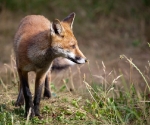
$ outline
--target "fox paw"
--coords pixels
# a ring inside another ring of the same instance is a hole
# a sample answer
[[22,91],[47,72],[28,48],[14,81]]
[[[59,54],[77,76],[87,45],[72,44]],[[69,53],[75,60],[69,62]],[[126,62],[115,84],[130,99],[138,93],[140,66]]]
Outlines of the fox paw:
[[51,92],[47,90],[48,91],[44,91],[44,93],[43,97],[46,98],[51,98]]
[[22,100],[17,100],[14,105],[15,105],[15,107],[21,106],[24,105],[24,99],[20,99]]

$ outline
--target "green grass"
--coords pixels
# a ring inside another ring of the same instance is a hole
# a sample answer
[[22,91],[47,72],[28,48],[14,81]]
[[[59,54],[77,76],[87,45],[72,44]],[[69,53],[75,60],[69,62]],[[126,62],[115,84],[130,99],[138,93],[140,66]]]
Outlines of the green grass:
[[[118,125],[122,124],[133,125],[149,124],[150,120],[149,116],[150,112],[149,90],[141,92],[137,88],[134,83],[125,79],[124,74],[120,73],[118,76],[114,75],[114,70],[107,74],[105,64],[102,63],[103,66],[104,76],[96,75],[92,75],[92,73],[89,65],[88,65],[91,76],[90,81],[88,81],[85,73],[83,79],[83,83],[85,86],[83,95],[80,91],[75,91],[76,94],[71,93],[68,88],[68,84],[71,78],[64,79],[61,86],[55,86],[53,83],[51,86],[53,93],[52,92],[53,97],[50,99],[42,99],[40,108],[43,119],[39,119],[36,117],[29,119],[24,118],[24,106],[20,107],[14,107],[14,102],[17,96],[17,85],[13,82],[17,82],[17,76],[14,68],[11,68],[13,74],[9,73],[11,80],[13,84],[9,85],[5,85],[5,84],[1,78],[1,83],[0,106],[0,125],[23,125],[52,124],[57,125],[67,124],[92,125],[107,124]],[[147,80],[144,75],[136,65],[124,55],[120,56],[130,63],[130,69],[134,68],[139,72],[146,83],[148,89],[149,87],[149,83],[148,85]],[[94,76],[101,80],[94,81]],[[121,83],[121,86],[117,84],[117,83]],[[127,82],[131,82],[130,84]]]

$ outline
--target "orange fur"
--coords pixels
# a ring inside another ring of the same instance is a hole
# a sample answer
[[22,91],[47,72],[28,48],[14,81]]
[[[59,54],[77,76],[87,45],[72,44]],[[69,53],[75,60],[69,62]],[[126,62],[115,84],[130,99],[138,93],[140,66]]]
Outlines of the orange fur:
[[[14,43],[14,48],[16,56],[16,62],[19,76],[20,80],[20,89],[16,105],[19,105],[20,101],[19,100],[24,96],[26,104],[26,113],[25,115],[27,116],[30,107],[31,109],[31,116],[35,115],[39,116],[39,106],[42,88],[45,82],[48,82],[47,71],[48,71],[53,60],[58,57],[63,57],[68,59],[76,63],[85,63],[86,59],[82,52],[79,49],[76,38],[74,37],[72,29],[72,25],[74,20],[75,15],[76,14],[72,13],[62,21],[60,21],[56,19],[52,22],[51,22],[43,16],[39,15],[33,15],[27,16],[21,20],[20,24],[15,36]],[[36,73],[35,88],[34,104],[31,102],[32,98],[28,82],[28,75],[27,73],[31,71],[33,71]]]

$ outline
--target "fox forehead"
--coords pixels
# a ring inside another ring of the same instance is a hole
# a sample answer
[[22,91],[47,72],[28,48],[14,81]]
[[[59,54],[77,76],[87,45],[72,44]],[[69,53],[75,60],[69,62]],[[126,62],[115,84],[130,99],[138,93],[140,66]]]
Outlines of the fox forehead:
[[69,36],[74,36],[73,33],[73,32],[71,28],[68,23],[62,22],[61,23],[62,27],[64,28],[64,32]]
[[66,23],[63,22],[61,23],[64,28],[65,33],[64,36],[65,39],[67,39],[63,41],[68,41],[70,43],[68,44],[73,44],[77,42],[77,41],[73,33],[73,31],[70,26]]

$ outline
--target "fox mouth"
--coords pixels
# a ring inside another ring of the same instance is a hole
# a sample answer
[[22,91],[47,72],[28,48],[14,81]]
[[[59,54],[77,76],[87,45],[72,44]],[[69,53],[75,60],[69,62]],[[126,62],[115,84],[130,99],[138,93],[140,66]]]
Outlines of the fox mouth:
[[82,64],[86,62],[87,62],[86,59],[79,57],[76,56],[75,58],[68,57],[69,60],[73,61],[73,62],[78,64]]
[[60,56],[68,59],[73,62],[77,64],[82,64],[88,61],[86,60],[88,59],[78,56],[74,56],[76,55],[71,52],[64,50],[61,48],[53,48],[53,49],[55,53],[56,54]]

